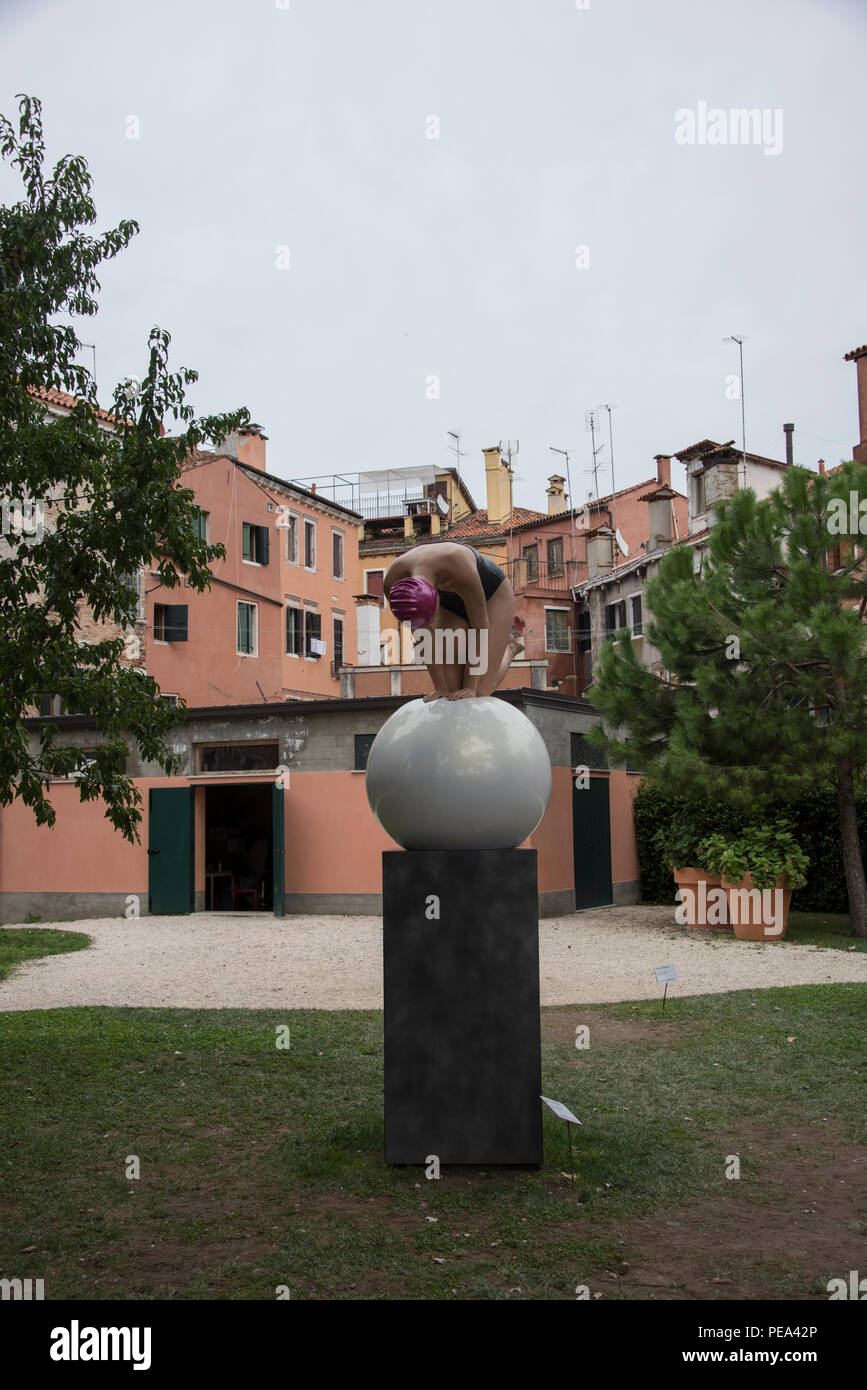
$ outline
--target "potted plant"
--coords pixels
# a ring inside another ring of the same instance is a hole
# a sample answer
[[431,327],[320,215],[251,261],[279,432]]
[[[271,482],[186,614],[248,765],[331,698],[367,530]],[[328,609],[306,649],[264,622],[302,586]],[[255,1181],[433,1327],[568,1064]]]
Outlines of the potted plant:
[[735,836],[717,833],[700,842],[699,853],[710,871],[719,875],[728,901],[728,916],[736,936],[743,940],[780,940],[784,938],[793,889],[804,886],[809,859],[795,840],[788,822],[778,819],[767,824],[748,826]]
[[670,867],[679,893],[679,900],[685,910],[687,925],[699,927],[726,927],[728,923],[727,904],[718,875],[708,869],[700,852],[702,833],[697,827],[695,819],[686,810],[674,816],[668,825],[657,831],[654,837],[654,845]]

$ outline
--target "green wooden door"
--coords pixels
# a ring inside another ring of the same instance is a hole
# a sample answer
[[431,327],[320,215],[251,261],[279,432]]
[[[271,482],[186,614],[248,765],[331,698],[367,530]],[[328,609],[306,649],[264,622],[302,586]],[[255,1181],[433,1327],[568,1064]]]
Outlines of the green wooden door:
[[156,788],[149,791],[149,911],[153,914],[185,914],[194,911],[194,788]]
[[285,837],[284,802],[284,787],[275,784],[272,789],[273,879],[273,910],[275,914],[281,916],[285,915]]
[[573,849],[576,910],[608,905],[613,902],[611,867],[609,792],[608,778],[591,776],[588,787],[576,788],[573,777]]

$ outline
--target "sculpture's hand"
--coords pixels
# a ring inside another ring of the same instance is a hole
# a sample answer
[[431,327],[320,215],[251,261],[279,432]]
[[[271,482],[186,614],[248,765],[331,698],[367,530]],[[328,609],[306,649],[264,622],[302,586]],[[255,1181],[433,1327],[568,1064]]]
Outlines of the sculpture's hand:
[[475,689],[463,688],[455,692],[449,694],[447,698],[454,700],[469,698],[477,698],[477,693]]
[[430,692],[423,697],[423,702],[429,702],[441,698],[448,698],[448,691],[436,690]]

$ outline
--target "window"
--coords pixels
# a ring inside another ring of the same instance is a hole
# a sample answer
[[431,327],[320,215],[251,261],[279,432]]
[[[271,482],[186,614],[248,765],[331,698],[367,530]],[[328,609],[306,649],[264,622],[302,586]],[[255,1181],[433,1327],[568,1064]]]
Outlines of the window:
[[362,771],[366,769],[367,760],[370,748],[376,736],[375,734],[356,734],[354,737],[354,765],[356,771]]
[[605,754],[591,745],[582,733],[571,732],[570,739],[571,767],[586,767],[592,770],[608,770],[608,764]]
[[243,539],[242,550],[243,558],[246,562],[264,565],[268,564],[269,558],[269,535],[267,527],[250,524],[245,522],[243,526]]
[[339,579],[344,579],[344,538],[342,532],[334,530],[332,533],[332,577]]
[[285,529],[285,560],[291,564],[298,564],[298,516],[282,507],[281,512],[281,529]]
[[626,601],[622,600],[617,602],[605,605],[605,623],[604,638],[609,639],[614,637],[618,629],[622,628],[627,626]]
[[173,693],[164,693],[160,692],[159,699],[169,705],[177,707],[179,696]]
[[188,640],[188,608],[187,604],[181,605],[154,604],[154,640],[158,642],[179,642]]
[[693,511],[695,515],[700,515],[704,513],[706,509],[706,498],[705,477],[703,473],[697,473],[693,479]]
[[316,565],[316,526],[315,522],[305,519],[304,524],[304,567],[308,569],[315,569]]
[[344,662],[344,622],[343,618],[334,616],[333,619],[333,664],[335,675]]
[[369,570],[365,572],[365,592],[370,595],[380,598],[384,598],[384,570]]
[[[120,580],[123,585],[135,597],[135,621],[145,621],[145,610],[143,594],[143,586],[141,582],[142,570],[137,570],[121,573]],[[125,651],[124,655],[129,656]]]
[[197,508],[193,523],[193,529],[196,536],[201,540],[207,543],[209,540],[209,513]]
[[321,639],[321,614],[309,609],[304,612],[305,626],[305,657],[320,657],[324,652],[324,644]]
[[257,655],[257,605],[245,602],[237,602],[237,654],[253,656]]
[[286,653],[296,656],[303,656],[303,611],[301,607],[288,604],[286,610]]
[[528,546],[523,547],[522,555],[525,562],[526,574],[526,582],[532,582],[538,579],[538,544],[533,544]]
[[631,595],[628,601],[630,606],[630,620],[629,625],[631,628],[633,636],[640,636],[643,632],[642,599],[642,594]]
[[562,577],[564,573],[563,556],[563,537],[558,537],[547,541],[547,565],[548,577]]
[[280,763],[278,742],[271,743],[233,743],[209,746],[198,746],[198,772],[227,772],[270,771],[276,769]]
[[582,609],[578,615],[577,633],[578,647],[580,651],[589,651],[592,645],[591,632],[591,617],[588,609]]
[[569,610],[548,608],[546,612],[546,651],[553,652],[570,652]]

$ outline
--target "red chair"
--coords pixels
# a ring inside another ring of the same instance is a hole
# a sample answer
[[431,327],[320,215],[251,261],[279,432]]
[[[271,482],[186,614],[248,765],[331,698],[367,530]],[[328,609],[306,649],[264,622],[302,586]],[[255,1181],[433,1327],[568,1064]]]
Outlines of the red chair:
[[240,887],[239,881],[237,876],[234,872],[232,875],[232,906],[234,910],[238,907],[239,899],[252,897],[253,903],[253,910],[259,910],[260,905],[258,887],[248,887],[244,888]]

